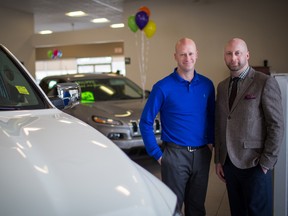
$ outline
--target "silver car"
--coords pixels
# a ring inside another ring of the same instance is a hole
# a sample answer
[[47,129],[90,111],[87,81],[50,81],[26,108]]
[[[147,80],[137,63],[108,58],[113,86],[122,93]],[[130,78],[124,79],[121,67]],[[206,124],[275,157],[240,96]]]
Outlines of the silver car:
[[[56,88],[58,83],[64,83],[75,82],[79,84],[81,88],[81,104],[71,109],[64,111],[78,118],[87,123],[105,135],[130,156],[138,156],[144,152],[144,146],[139,127],[139,120],[144,106],[149,93],[148,91],[144,91],[136,84],[126,77],[111,73],[106,74],[77,74],[71,75],[49,76],[42,79],[40,85],[44,91],[50,98],[52,102],[58,93]],[[161,145],[160,137],[161,127],[159,118],[156,118],[154,125],[154,132],[156,135],[158,144]]]
[[[54,106],[26,69],[4,46],[0,45],[0,171],[1,175],[0,182],[0,216],[7,216],[103,216],[125,216],[129,215],[146,216],[175,216],[176,198],[175,194],[157,178],[134,162],[109,139],[89,125],[78,119],[61,111]],[[57,102],[58,108],[62,104],[63,109],[72,109],[78,104],[80,87],[76,83],[58,85],[59,96]]]

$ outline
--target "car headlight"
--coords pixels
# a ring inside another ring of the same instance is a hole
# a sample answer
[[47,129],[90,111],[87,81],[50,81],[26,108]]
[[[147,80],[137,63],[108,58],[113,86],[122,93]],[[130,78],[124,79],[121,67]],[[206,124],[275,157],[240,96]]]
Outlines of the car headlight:
[[97,123],[111,125],[121,125],[123,124],[119,121],[108,118],[101,117],[97,116],[92,116],[92,120]]

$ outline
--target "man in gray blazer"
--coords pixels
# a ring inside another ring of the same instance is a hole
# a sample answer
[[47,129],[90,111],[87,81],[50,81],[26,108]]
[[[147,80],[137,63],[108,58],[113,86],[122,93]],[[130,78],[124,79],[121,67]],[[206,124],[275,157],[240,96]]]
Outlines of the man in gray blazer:
[[[281,93],[277,81],[272,77],[257,71],[250,67],[248,62],[249,58],[249,52],[246,43],[242,39],[234,38],[227,43],[224,53],[224,59],[226,64],[230,71],[230,77],[220,82],[217,88],[217,93],[215,123],[215,155],[216,173],[220,179],[226,183],[228,194],[231,213],[232,216],[272,216],[272,170],[276,164],[278,155],[284,132],[283,112],[282,108]],[[234,100],[234,90],[236,90],[237,94]]]

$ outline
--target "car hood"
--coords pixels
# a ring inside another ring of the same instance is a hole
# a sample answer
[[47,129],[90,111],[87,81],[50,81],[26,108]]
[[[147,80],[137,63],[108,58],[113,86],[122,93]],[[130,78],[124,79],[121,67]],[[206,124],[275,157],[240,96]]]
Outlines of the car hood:
[[[82,104],[83,106],[87,106],[91,108],[95,109],[98,111],[95,113],[105,116],[109,116],[109,117],[113,116],[117,118],[119,118],[126,119],[124,118],[133,119],[139,119],[142,113],[146,100],[141,99],[139,100],[123,100],[111,101],[97,102],[89,104]],[[80,105],[75,108],[80,108]]]
[[173,209],[171,207],[176,199],[175,195],[155,177],[133,162],[117,147],[107,138],[91,127],[79,120],[56,109],[49,109],[50,111],[45,110],[27,111],[0,112],[0,167],[1,172],[0,189],[0,215],[59,216],[67,215],[71,216],[100,215],[106,216],[133,215],[141,216],[154,215],[172,215]]

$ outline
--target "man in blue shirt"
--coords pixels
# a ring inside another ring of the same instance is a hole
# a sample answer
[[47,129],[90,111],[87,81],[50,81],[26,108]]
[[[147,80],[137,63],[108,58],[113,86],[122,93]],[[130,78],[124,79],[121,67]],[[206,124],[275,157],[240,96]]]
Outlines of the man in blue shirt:
[[[211,158],[214,141],[214,119],[215,97],[215,90],[212,81],[196,72],[195,65],[198,56],[198,52],[194,41],[188,38],[182,38],[176,43],[174,57],[177,63],[177,67],[172,73],[155,84],[148,99],[142,114],[140,122],[140,128],[146,149],[149,155],[155,158],[161,166],[161,171],[162,181],[170,187],[177,196],[178,202],[178,209],[180,213],[184,202],[185,208],[185,216],[206,215],[205,204]],[[161,136],[163,142],[164,152],[158,145],[153,130],[154,119],[158,113],[160,113],[161,125],[162,129]]]

